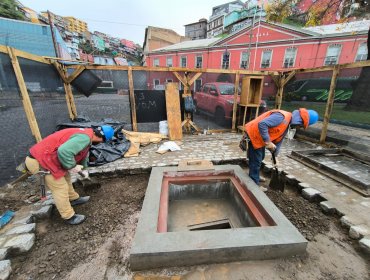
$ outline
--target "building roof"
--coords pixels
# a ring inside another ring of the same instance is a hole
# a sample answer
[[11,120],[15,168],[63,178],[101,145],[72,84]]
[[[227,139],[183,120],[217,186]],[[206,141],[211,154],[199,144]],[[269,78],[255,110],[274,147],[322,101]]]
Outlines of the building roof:
[[194,40],[186,41],[158,49],[157,49],[152,52],[162,52],[174,50],[188,49],[201,48],[208,47],[220,39],[218,38],[208,38],[210,39],[206,39]]
[[326,25],[311,27],[303,28],[303,29],[323,35],[335,34],[342,33],[356,33],[366,31],[368,31],[370,26],[370,20],[361,20],[363,21],[345,22],[347,23],[334,24]]

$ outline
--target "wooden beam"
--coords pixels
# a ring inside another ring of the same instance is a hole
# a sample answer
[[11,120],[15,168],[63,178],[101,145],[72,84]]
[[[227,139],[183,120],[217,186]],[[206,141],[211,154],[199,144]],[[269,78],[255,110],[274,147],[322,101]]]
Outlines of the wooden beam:
[[339,65],[336,65],[333,72],[329,91],[328,95],[327,104],[324,117],[321,135],[320,138],[320,143],[325,143],[325,138],[326,140],[328,126],[334,103],[336,82],[340,69]]
[[16,55],[15,54],[14,49],[8,47],[8,53],[11,60],[12,64],[18,84],[21,93],[22,101],[24,109],[31,131],[32,134],[35,138],[36,142],[38,142],[42,140],[42,139],[35,115],[33,109],[32,104],[29,97],[27,89],[19,63],[19,62]]
[[79,65],[75,71],[70,75],[68,76],[67,81],[69,83],[70,83],[76,78],[85,70],[85,66],[83,65]]
[[71,121],[72,120],[74,120],[77,116],[77,110],[75,105],[74,98],[72,91],[71,84],[67,83],[64,83],[65,95],[68,109]]
[[133,131],[138,132],[137,125],[136,106],[134,94],[134,87],[133,78],[132,69],[130,66],[128,69],[129,91],[130,99],[131,110],[132,126]]
[[296,75],[296,71],[294,70],[290,72],[289,72],[288,76],[286,76],[283,83],[283,87]]
[[[257,71],[241,70],[219,69],[190,68],[170,67],[155,67],[135,66],[101,65],[85,65],[86,69],[93,70],[103,70],[124,71],[128,71],[128,68],[131,67],[133,71],[137,71],[160,72],[178,72],[201,73],[222,73],[235,74],[238,72],[244,75],[254,75],[262,76],[269,75],[277,75],[280,73],[276,71]],[[78,68],[75,64],[67,67],[70,68]]]
[[279,87],[280,80],[280,76],[272,75],[271,76],[271,77],[273,80],[276,86]]
[[185,86],[186,86],[186,82],[185,78],[181,77],[181,75],[177,72],[173,72],[173,73],[181,83]]
[[196,73],[190,80],[188,83],[190,87],[203,73]]
[[234,92],[233,105],[232,122],[232,130],[236,130],[236,116],[237,106],[237,102],[239,87],[240,74],[238,72],[235,77]]
[[6,46],[2,45],[0,45],[0,52],[3,53],[7,53],[8,55],[8,50]]
[[55,61],[52,62],[52,63],[55,68],[60,76],[64,83],[68,83],[68,80],[66,76],[66,72],[64,71],[63,70],[61,65]]
[[16,49],[12,48],[14,53],[17,57],[19,57],[27,59],[38,62],[45,64],[51,64],[51,62],[46,59],[43,58],[43,57],[29,53]]

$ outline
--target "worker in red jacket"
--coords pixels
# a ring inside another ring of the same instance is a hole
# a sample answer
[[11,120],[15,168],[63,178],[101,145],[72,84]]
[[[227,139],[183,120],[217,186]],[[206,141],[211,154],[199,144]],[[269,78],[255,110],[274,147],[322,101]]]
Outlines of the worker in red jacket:
[[25,164],[29,173],[34,174],[38,173],[42,169],[51,173],[45,176],[45,182],[51,191],[57,208],[61,216],[68,224],[75,225],[82,223],[87,218],[83,215],[75,214],[72,206],[85,203],[89,200],[89,196],[80,197],[73,187],[69,173],[78,173],[85,167],[87,167],[89,151],[91,144],[99,143],[111,140],[114,134],[114,129],[110,125],[105,125],[95,128],[70,128],[58,131],[50,135],[30,148],[29,152],[29,156],[26,157]]
[[303,127],[304,129],[318,121],[319,116],[317,112],[313,110],[308,110],[304,108],[300,108],[299,110],[295,110],[291,113],[283,110],[274,110],[268,111],[251,121],[245,125],[246,137],[249,142],[247,153],[247,155],[249,162],[249,175],[256,184],[259,185],[260,179],[259,173],[262,162],[265,156],[265,147],[277,156],[284,138],[289,129],[295,129]]

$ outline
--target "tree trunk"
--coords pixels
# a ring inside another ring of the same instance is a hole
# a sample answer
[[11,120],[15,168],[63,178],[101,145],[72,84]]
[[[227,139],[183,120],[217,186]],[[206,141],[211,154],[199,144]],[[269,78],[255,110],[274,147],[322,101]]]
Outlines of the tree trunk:
[[[370,89],[370,67],[363,67],[361,71],[360,75],[356,82],[353,85],[353,93],[350,99],[347,104],[346,109],[351,110],[370,111],[370,92],[369,87]],[[370,60],[370,30],[369,28],[367,44],[368,52],[367,60]]]

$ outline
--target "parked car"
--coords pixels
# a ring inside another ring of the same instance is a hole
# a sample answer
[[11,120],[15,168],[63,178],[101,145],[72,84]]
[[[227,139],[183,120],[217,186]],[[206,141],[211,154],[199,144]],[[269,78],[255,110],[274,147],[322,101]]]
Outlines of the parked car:
[[[196,113],[201,111],[214,116],[217,123],[220,124],[224,124],[232,119],[234,96],[234,84],[230,83],[220,82],[205,83],[194,95],[194,101],[196,109]],[[262,100],[260,105],[259,114],[264,113],[267,109],[266,102]],[[237,101],[239,102],[239,96]],[[240,88],[239,91],[240,94]]]

